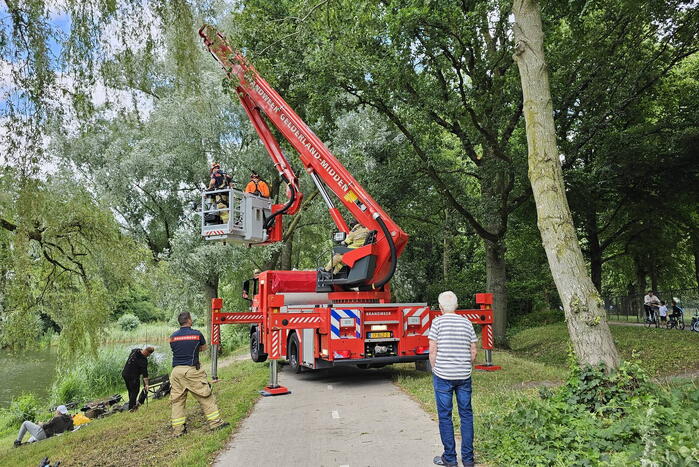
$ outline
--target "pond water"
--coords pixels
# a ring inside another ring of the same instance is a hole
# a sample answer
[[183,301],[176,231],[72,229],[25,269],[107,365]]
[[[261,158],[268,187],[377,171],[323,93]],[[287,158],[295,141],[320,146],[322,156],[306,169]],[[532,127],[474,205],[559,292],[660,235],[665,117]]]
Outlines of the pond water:
[[55,349],[48,349],[18,352],[11,352],[4,350],[0,350],[0,407],[7,407],[13,398],[25,393],[30,392],[38,396],[40,400],[47,399],[56,374],[57,356]]
[[[8,407],[12,399],[24,393],[30,392],[36,395],[40,401],[45,401],[47,406],[52,384],[56,378],[57,356],[55,348],[18,352],[0,351],[0,408]],[[160,373],[169,371],[172,357],[171,351],[168,344],[155,344],[156,350],[150,360],[159,362]],[[125,362],[131,349],[144,346],[137,344],[121,343],[108,345],[100,350],[111,353],[115,353],[119,362]],[[151,377],[158,376],[152,373]]]

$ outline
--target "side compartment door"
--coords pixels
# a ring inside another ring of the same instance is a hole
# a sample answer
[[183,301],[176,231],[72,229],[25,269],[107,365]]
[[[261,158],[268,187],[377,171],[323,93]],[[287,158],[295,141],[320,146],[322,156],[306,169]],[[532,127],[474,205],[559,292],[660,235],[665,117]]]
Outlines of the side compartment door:
[[313,369],[316,369],[315,355],[316,329],[302,329],[301,332],[302,341],[301,346],[301,364],[306,367]]

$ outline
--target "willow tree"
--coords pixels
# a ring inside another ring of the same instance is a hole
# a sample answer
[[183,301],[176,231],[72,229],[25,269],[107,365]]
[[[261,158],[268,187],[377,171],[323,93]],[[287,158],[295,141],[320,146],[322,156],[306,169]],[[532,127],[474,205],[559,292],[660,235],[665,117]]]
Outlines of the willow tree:
[[564,308],[568,328],[575,353],[580,363],[593,365],[602,363],[611,369],[619,365],[619,357],[608,326],[602,300],[591,280],[582,254],[566,196],[553,116],[553,109],[547,68],[544,53],[544,37],[538,0],[515,0],[513,4],[515,48],[515,60],[519,69],[523,94],[524,110],[528,148],[528,172],[536,205],[539,228],[551,271]]

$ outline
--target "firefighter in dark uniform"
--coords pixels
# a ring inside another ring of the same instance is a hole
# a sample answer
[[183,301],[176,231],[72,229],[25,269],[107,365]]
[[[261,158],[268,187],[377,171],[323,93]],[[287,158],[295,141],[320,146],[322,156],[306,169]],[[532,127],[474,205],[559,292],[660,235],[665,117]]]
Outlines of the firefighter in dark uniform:
[[143,376],[144,388],[147,392],[148,388],[148,363],[147,359],[154,351],[154,347],[147,347],[143,349],[137,348],[132,350],[123,369],[122,374],[129,396],[129,410],[134,411],[137,407],[137,399],[140,387],[140,376]]
[[178,436],[186,433],[186,413],[185,408],[187,395],[190,391],[199,403],[211,429],[219,429],[230,425],[221,419],[218,407],[205,371],[200,368],[199,352],[207,349],[205,338],[201,332],[192,328],[192,320],[189,312],[179,313],[178,320],[181,327],[171,335],[170,341],[173,357],[173,369],[170,377],[171,389],[170,398],[172,406],[171,420],[174,433]]
[[[210,179],[208,187],[208,191],[221,190],[233,188],[233,185],[231,176],[223,171],[219,163],[214,162],[210,170]],[[210,201],[214,204],[219,211],[218,213],[220,217],[221,223],[227,223],[229,218],[230,213],[228,209],[229,205],[229,198],[227,193],[218,193],[210,197]]]

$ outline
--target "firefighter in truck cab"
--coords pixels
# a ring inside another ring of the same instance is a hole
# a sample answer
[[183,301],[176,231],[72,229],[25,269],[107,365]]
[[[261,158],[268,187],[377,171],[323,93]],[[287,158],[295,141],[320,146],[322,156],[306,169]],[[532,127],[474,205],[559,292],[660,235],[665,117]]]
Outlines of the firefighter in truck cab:
[[199,356],[200,351],[205,351],[207,347],[205,338],[201,332],[192,328],[192,319],[189,312],[179,313],[178,320],[181,327],[170,336],[170,344],[173,356],[173,369],[170,377],[171,389],[170,398],[172,406],[171,421],[175,436],[180,436],[186,433],[186,401],[188,393],[192,394],[199,403],[203,413],[211,429],[220,429],[230,425],[221,419],[218,407],[205,371],[200,367]]

